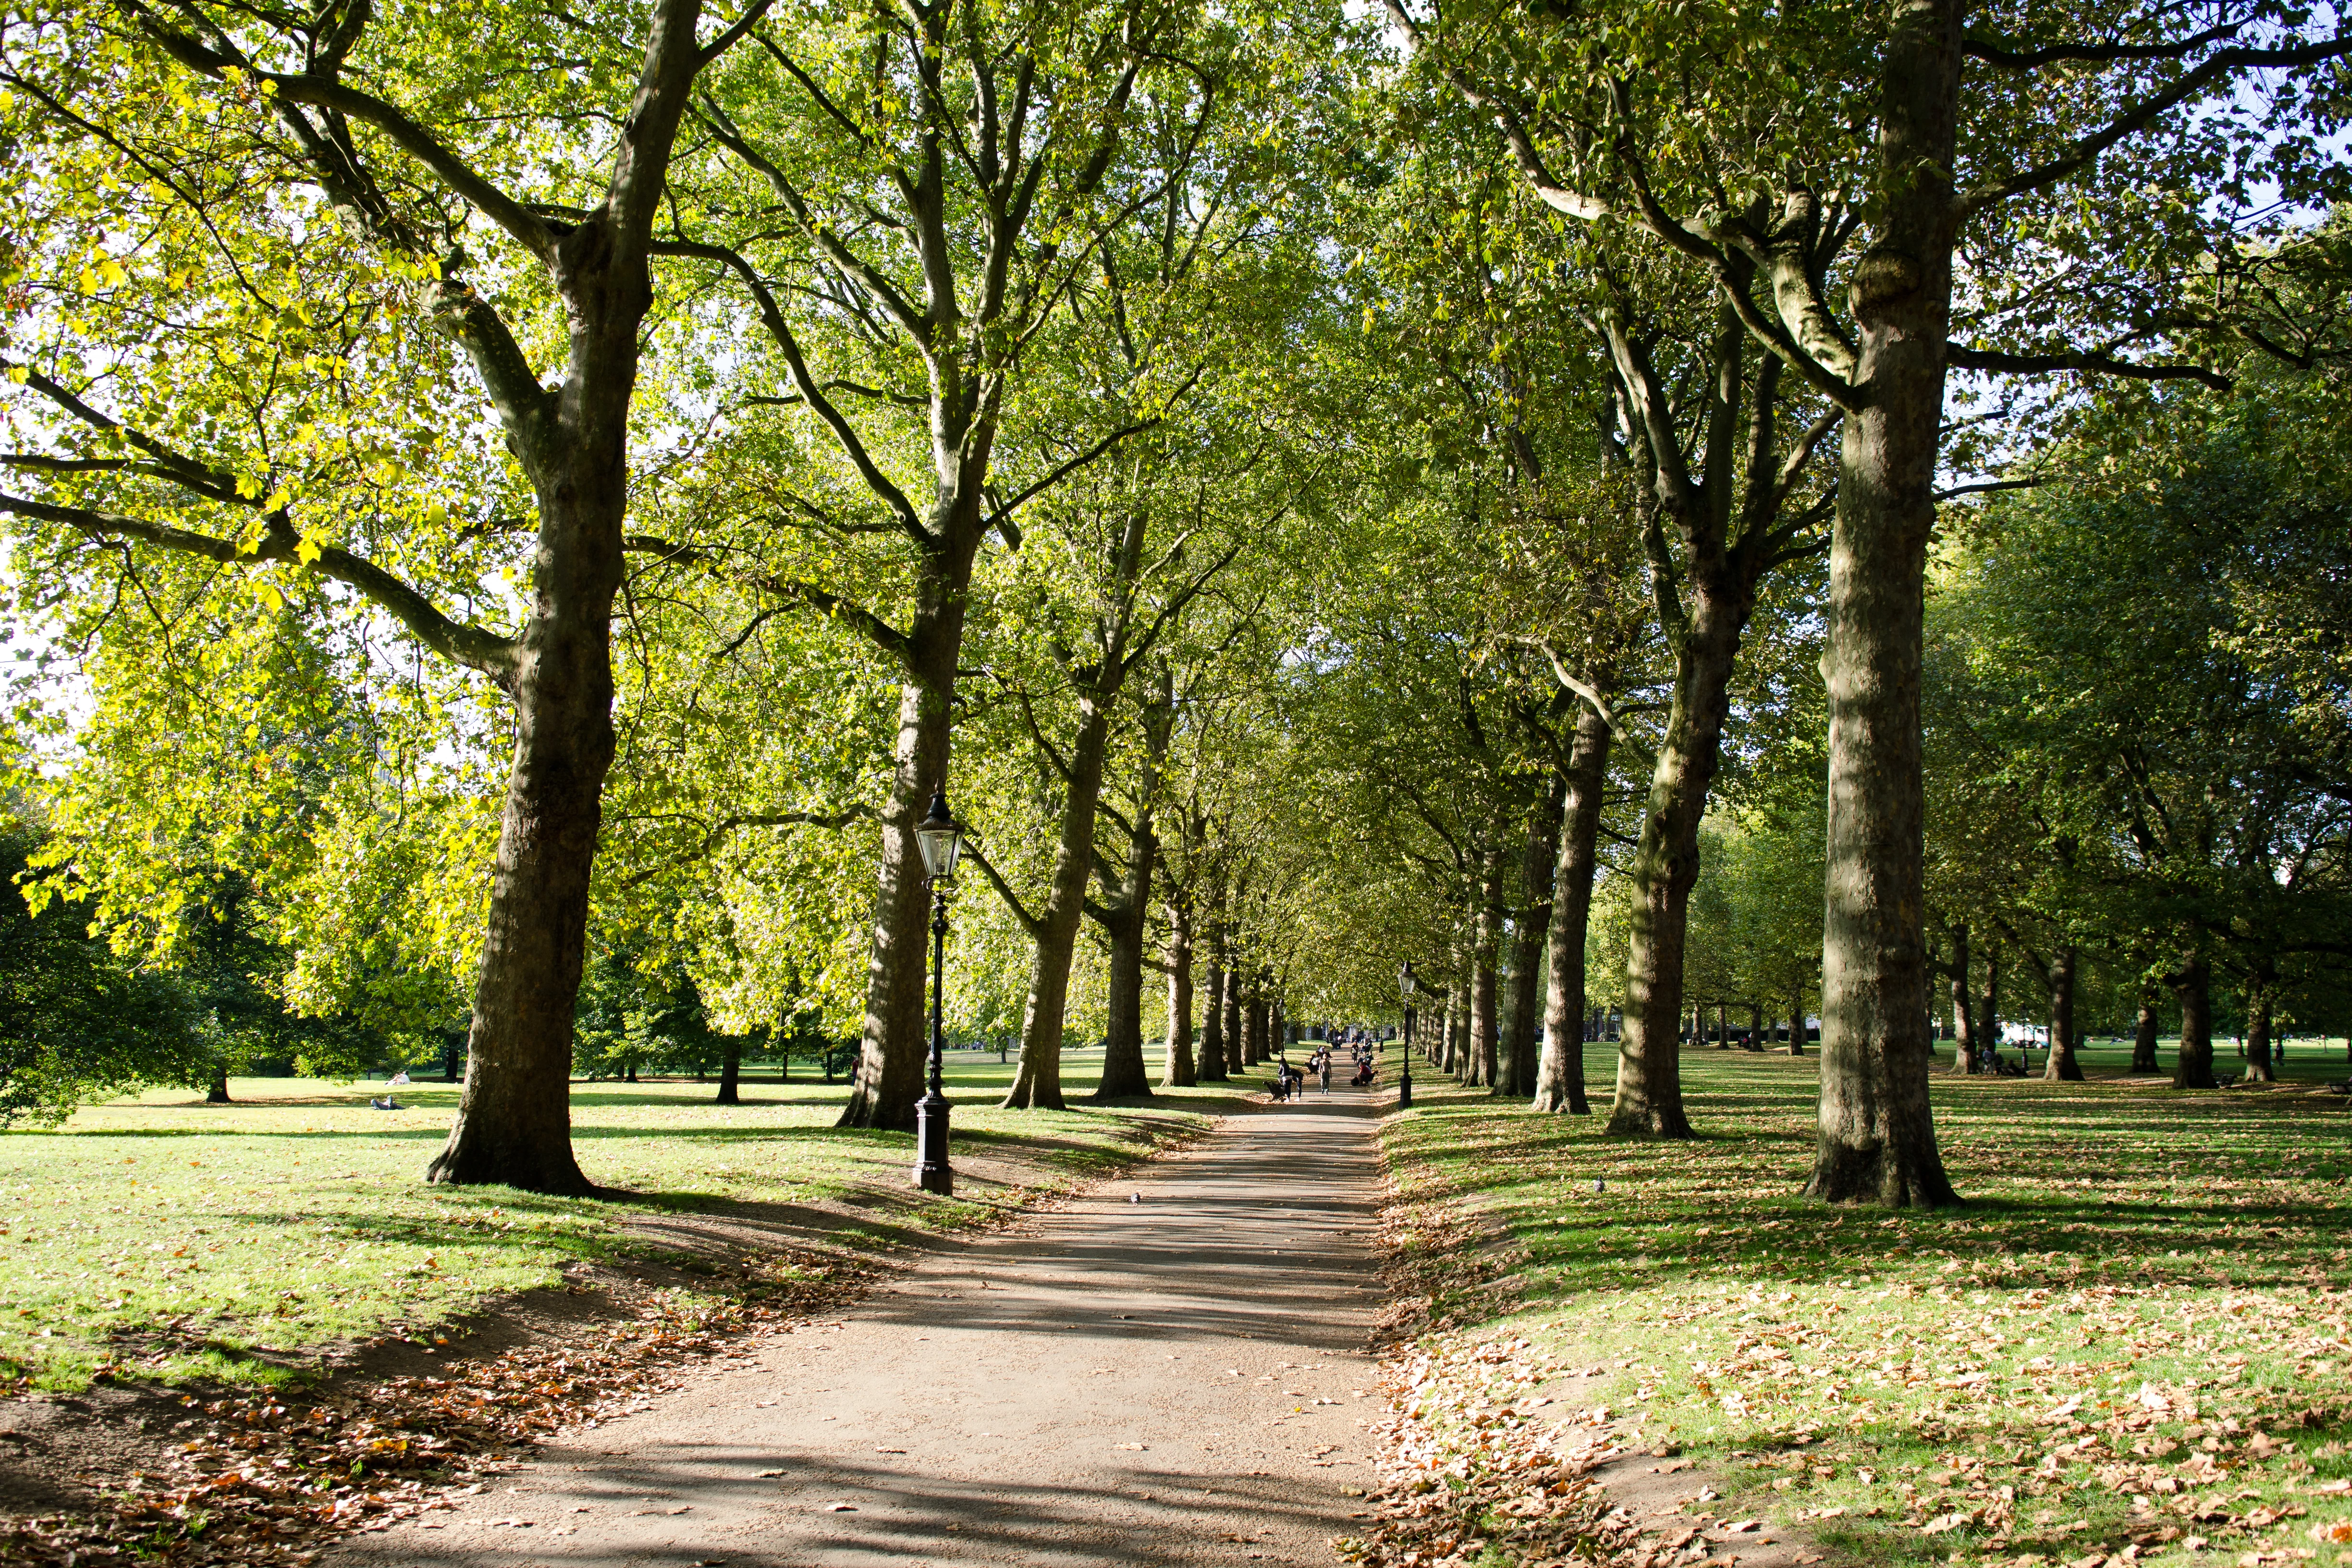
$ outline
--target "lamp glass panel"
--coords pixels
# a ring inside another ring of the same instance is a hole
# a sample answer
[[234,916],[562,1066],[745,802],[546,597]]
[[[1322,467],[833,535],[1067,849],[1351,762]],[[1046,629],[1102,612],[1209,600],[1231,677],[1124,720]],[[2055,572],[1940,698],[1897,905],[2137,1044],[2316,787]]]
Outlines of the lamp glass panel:
[[961,831],[953,826],[942,829],[925,828],[918,831],[929,875],[935,879],[951,876],[960,857]]

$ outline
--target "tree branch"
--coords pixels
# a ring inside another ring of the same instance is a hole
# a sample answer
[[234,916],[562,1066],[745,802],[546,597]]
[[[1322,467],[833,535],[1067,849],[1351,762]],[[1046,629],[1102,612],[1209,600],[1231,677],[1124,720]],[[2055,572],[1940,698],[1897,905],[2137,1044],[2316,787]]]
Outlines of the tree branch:
[[789,602],[804,605],[858,631],[878,648],[912,671],[911,638],[869,611],[816,585],[761,572],[741,573],[730,570],[716,552],[696,546],[676,543],[655,535],[625,535],[621,542],[625,552],[656,554],[665,562],[694,565],[725,580]]
[[2054,184],[2089,166],[2106,150],[2151,125],[2162,114],[2193,98],[2228,74],[2241,69],[2284,68],[2321,64],[2352,54],[2352,36],[2340,35],[2334,39],[2291,48],[2226,48],[2208,58],[2169,87],[2129,108],[2104,128],[2075,140],[2064,153],[2006,179],[1984,184],[1962,195],[1956,203],[1956,216],[1962,220],[2006,198]]
[[2189,364],[2147,364],[2118,360],[2103,353],[2084,352],[2026,354],[1975,350],[1953,342],[1947,346],[1948,363],[1959,368],[1996,373],[2026,374],[2069,370],[2148,381],[2189,380],[2218,391],[2230,391],[2234,384],[2233,379],[2202,366]]
[[249,550],[231,541],[189,530],[79,507],[65,506],[0,493],[0,511],[66,525],[95,542],[133,540],[228,565],[267,563],[294,563],[351,587],[394,616],[417,639],[438,656],[490,676],[503,689],[512,689],[517,647],[513,639],[445,615],[418,591],[372,563],[341,548],[301,539],[279,513],[272,515],[266,536]]
[[1044,921],[1029,912],[1011,888],[988,859],[972,836],[967,833],[962,853],[980,867],[984,876],[1032,941],[1043,939]]

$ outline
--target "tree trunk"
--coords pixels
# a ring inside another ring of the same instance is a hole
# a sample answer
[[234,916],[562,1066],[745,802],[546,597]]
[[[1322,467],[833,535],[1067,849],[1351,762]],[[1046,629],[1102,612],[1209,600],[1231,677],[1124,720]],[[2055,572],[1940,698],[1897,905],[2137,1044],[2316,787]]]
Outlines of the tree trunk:
[[1567,771],[1567,786],[1553,886],[1553,911],[1547,934],[1548,954],[1544,1046],[1532,1102],[1538,1111],[1590,1114],[1584,1075],[1584,1032],[1580,1026],[1586,1014],[1586,953],[1596,860],[1596,847],[1612,734],[1605,721],[1586,703],[1579,709]]
[[2084,1081],[2084,1076],[2075,1050],[2076,1034],[2074,1019],[2077,948],[2068,942],[2058,947],[2050,968],[2050,1046],[2043,1077],[2050,1081]]
[[928,808],[930,793],[947,780],[953,677],[961,641],[969,558],[960,574],[946,575],[943,563],[927,557],[933,564],[920,575],[910,658],[919,659],[923,674],[902,684],[892,784],[883,815],[881,857],[872,919],[866,1014],[847,1102],[836,1124],[845,1128],[913,1129],[915,1101],[922,1092],[928,1042],[925,983],[929,950],[929,888],[914,826]]
[[1990,947],[1985,954],[1984,986],[1981,994],[1978,1030],[1979,1061],[1988,1067],[2000,1047],[2000,950],[1997,947]]
[[217,1105],[232,1103],[228,1084],[228,1077],[225,1065],[215,1067],[206,1092],[205,1103]]
[[[1109,941],[1105,1055],[1101,1080],[1093,1098],[1102,1100],[1149,1095],[1152,1089],[1145,1060],[1142,1027],[1143,957],[1157,847],[1151,811],[1148,804],[1139,808],[1124,882],[1105,907],[1103,925]],[[1150,773],[1146,773],[1146,801],[1150,799]]]
[[1469,1005],[1469,1037],[1464,1081],[1469,1087],[1493,1088],[1497,1075],[1498,1026],[1496,1012],[1496,964],[1504,914],[1501,847],[1497,843],[1482,854],[1479,885],[1481,902],[1472,947]]
[[582,1194],[593,1190],[575,1161],[570,1140],[569,1099],[575,1003],[583,964],[590,881],[601,823],[602,788],[614,752],[610,637],[613,600],[620,580],[626,486],[625,429],[637,323],[651,292],[641,270],[631,311],[611,300],[583,310],[581,297],[620,291],[618,279],[567,293],[576,332],[626,333],[631,374],[606,394],[617,406],[574,411],[598,432],[534,478],[541,521],[534,598],[513,683],[515,744],[492,879],[487,929],[474,994],[465,1089],[446,1144],[425,1171],[427,1182],[510,1186],[536,1193]]
[[2217,1089],[2213,1069],[2210,985],[2210,963],[2201,949],[2192,949],[2172,983],[2182,1014],[2181,1033],[2173,1076],[2175,1089]]
[[1212,943],[1212,960],[1205,988],[1202,1029],[1198,1064],[1198,1077],[1203,1081],[1223,1082],[1228,1079],[1226,1037],[1224,1026],[1223,989],[1227,980],[1221,940]]
[[1242,967],[1244,957],[1237,950],[1231,956],[1225,980],[1223,1002],[1228,1072],[1237,1077],[1244,1072],[1250,1064],[1245,1029],[1244,989],[1246,984]]
[[1249,973],[1245,996],[1244,1046],[1245,1066],[1255,1067],[1266,1061],[1271,1054],[1269,1038],[1270,1000],[1265,989],[1265,975],[1262,968]]
[[1792,1003],[1790,1019],[1790,1042],[1788,1054],[1793,1057],[1804,1056],[1807,1032],[1807,1019],[1803,991],[1800,988]]
[[1955,1056],[1951,1069],[1956,1074],[1973,1073],[1977,1058],[1976,1035],[1972,1012],[1974,1003],[1969,988],[1970,971],[1969,931],[1964,923],[1954,928],[1954,961],[1949,975],[1950,1002],[1955,1023]]
[[1879,75],[1879,164],[1874,181],[1879,237],[1857,265],[1848,291],[1861,342],[1850,384],[1870,392],[1843,419],[1823,668],[1831,711],[1819,1145],[1807,1192],[1816,1199],[1911,1206],[1957,1203],[1937,1145],[1928,1090],[1920,702],[1926,547],[1935,519],[1957,216],[1952,197],[1960,63],[1960,0],[1897,0],[1888,18]]
[[[1171,933],[1165,952],[1168,969],[1167,1026],[1161,1083],[1162,1088],[1192,1087],[1199,1079],[1192,1049],[1192,938],[1189,903],[1180,891],[1166,902]],[[1217,1077],[1223,1077],[1221,1061]]]
[[724,1105],[740,1105],[740,1089],[742,1051],[740,1038],[730,1037],[722,1049],[721,1074],[715,1103]]
[[1692,583],[1691,618],[1677,652],[1675,679],[1667,722],[1659,746],[1633,866],[1625,1014],[1619,1057],[1616,1097],[1607,1131],[1612,1134],[1669,1138],[1692,1136],[1680,1088],[1677,1033],[1684,1000],[1688,896],[1698,874],[1698,832],[1719,758],[1721,731],[1728,711],[1729,679],[1749,605],[1747,597],[1718,584]]
[[[1109,734],[1109,708],[1090,695],[1080,696],[1080,724],[1067,753],[1066,797],[1055,866],[1045,903],[1036,921],[1030,980],[1024,1003],[1021,1053],[1013,1082],[1002,1106],[1006,1109],[1063,1109],[1066,1105],[1059,1074],[1070,974],[1087,891],[1094,872],[1094,828]],[[1134,1065],[1140,1077],[1139,1047]]]
[[2143,979],[2136,1014],[2133,1055],[2128,1071],[2137,1074],[2156,1074],[2161,1070],[2158,1054],[2158,1023],[2156,996],[2151,984]]
[[2272,983],[2267,976],[2258,973],[2249,981],[2246,995],[2245,1066],[2243,1082],[2275,1082],[2273,1050]]
[[1553,909],[1555,879],[1568,784],[1566,770],[1556,770],[1546,794],[1530,816],[1519,871],[1521,895],[1507,954],[1502,1026],[1504,1070],[1494,1092],[1516,1098],[1531,1098],[1536,1091],[1538,1037],[1545,999],[1541,994],[1542,969]]

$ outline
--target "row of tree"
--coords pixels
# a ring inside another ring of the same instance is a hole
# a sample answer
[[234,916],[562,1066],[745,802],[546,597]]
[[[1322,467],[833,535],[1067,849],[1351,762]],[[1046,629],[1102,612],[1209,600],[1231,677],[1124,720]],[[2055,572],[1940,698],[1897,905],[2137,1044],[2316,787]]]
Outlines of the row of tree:
[[[1145,974],[1165,975],[1163,1082],[1262,1055],[1289,1014],[1387,1006],[1395,960],[1416,954],[1476,1079],[1553,1110],[1581,1108],[1580,1020],[1613,987],[1623,1011],[1612,1128],[1686,1136],[1677,1062],[1709,822],[1759,847],[1729,899],[1775,999],[1819,985],[1824,1068],[1816,1195],[1903,1204],[1948,1200],[1927,1102],[1931,917],[2049,956],[2041,893],[1931,889],[1927,820],[2021,820],[2000,798],[1940,784],[1944,633],[1927,614],[1939,503],[2084,466],[2186,405],[2111,389],[2229,388],[2272,362],[2329,418],[2341,243],[2310,216],[2336,195],[2342,40],[2326,19],[2259,2],[2197,20],[2093,5],[1965,14],[1957,0],[1771,15],[1615,3],[1573,13],[1095,4],[591,7],[387,15],[349,0],[307,14],[62,0],[0,31],[9,426],[10,575],[26,668],[10,753],[47,821],[44,871],[121,952],[169,966],[207,903],[202,867],[239,868],[291,963],[277,990],[306,1016],[467,1033],[466,1097],[434,1177],[580,1191],[565,1108],[592,954],[688,977],[713,1030],[747,1037],[814,1015],[859,1031],[848,1124],[908,1126],[920,1079],[928,902],[912,825],[943,782],[975,833],[953,987],[968,1028],[1019,1027],[1015,1106],[1058,1105],[1074,987],[1098,971],[1108,1096],[1147,1090]],[[2134,916],[2184,966],[2269,959],[2284,985],[2321,949],[2259,940],[2221,889]]]

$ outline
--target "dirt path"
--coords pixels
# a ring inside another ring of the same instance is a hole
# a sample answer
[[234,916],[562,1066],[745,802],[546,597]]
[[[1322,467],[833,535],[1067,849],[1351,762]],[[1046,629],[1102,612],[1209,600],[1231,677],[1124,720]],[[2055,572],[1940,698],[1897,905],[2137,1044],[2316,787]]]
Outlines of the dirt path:
[[344,1542],[326,1560],[340,1568],[460,1564],[783,1568],[979,1563],[1054,1565],[1331,1562],[1328,1538],[1349,1531],[1370,1477],[1372,1364],[1365,1342],[1381,1303],[1370,1234],[1379,1198],[1375,1100],[1339,1089],[1301,1104],[1232,1117],[1211,1137],[1032,1224],[926,1261],[835,1321],[741,1345],[740,1357],[643,1414],[566,1436],[459,1507]]

